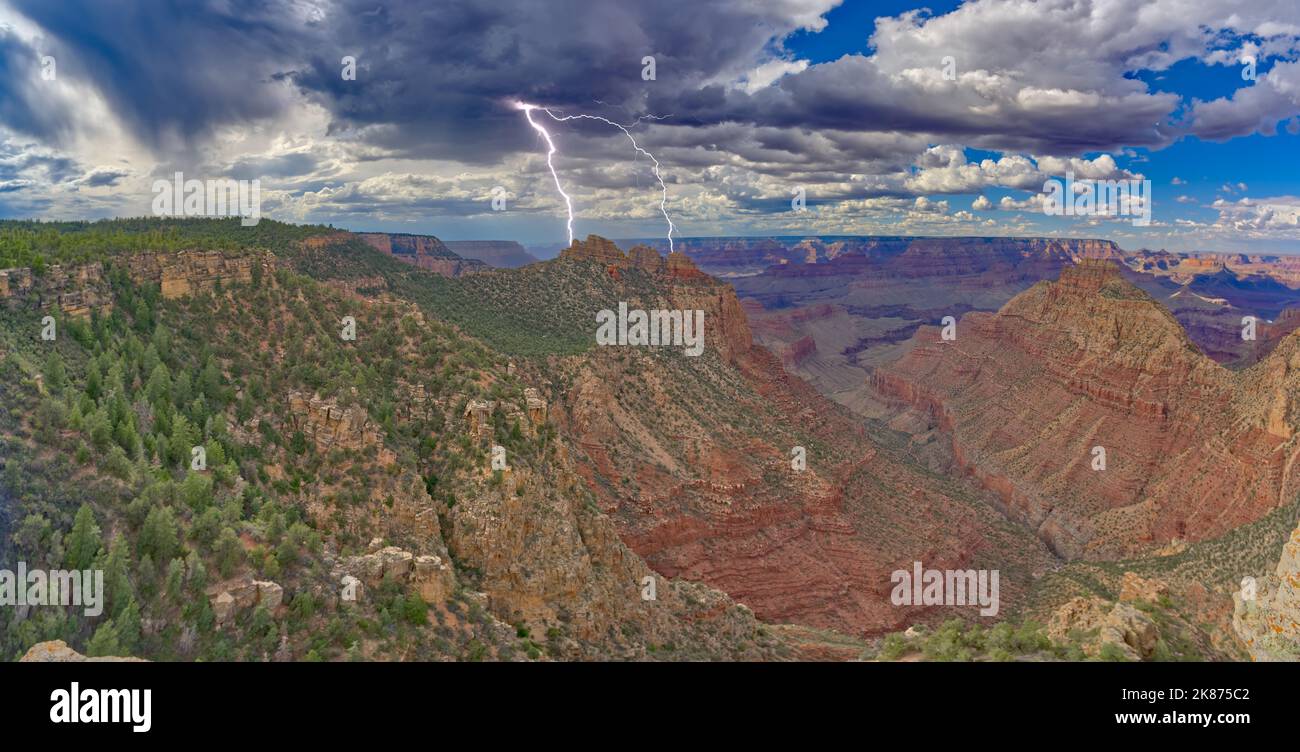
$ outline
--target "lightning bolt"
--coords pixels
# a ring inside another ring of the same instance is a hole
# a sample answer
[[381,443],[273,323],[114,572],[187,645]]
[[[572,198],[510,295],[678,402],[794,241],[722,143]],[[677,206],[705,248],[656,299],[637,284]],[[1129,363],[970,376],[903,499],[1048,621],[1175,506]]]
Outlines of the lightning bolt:
[[[546,108],[526,103],[518,103],[517,107],[523,110],[531,126],[542,134],[549,146],[547,160],[557,188],[565,199],[568,210],[568,223],[569,243],[573,243],[573,213],[572,204],[568,195],[564,193],[552,162],[552,156],[557,150],[548,132],[533,120],[531,113],[535,109],[540,110],[557,122],[563,122],[580,119],[595,120],[615,127],[626,135],[635,151],[646,156],[653,164],[653,172],[661,188],[661,196],[660,209],[668,225],[668,233],[667,237],[670,253],[674,251],[673,237],[675,227],[666,209],[668,194],[666,184],[661,175],[661,165],[654,155],[639,145],[628,127],[600,116],[583,114],[560,116]],[[645,119],[664,119],[658,116],[648,115],[637,118],[636,125]]]
[[567,209],[567,228],[569,245],[573,244],[574,239],[573,226],[574,216],[572,200],[562,187],[553,163],[553,157],[557,149],[551,136],[547,130],[533,119],[531,110],[538,109],[535,105],[520,103],[517,106],[524,111],[526,118],[531,126],[540,133],[548,144],[547,163],[558,191],[564,199]]

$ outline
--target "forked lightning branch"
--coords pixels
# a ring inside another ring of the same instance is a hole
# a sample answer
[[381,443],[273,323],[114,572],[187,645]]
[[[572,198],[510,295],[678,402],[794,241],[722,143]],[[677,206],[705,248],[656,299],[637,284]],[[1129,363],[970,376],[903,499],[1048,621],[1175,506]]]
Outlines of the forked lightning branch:
[[567,215],[566,225],[569,245],[574,242],[574,212],[572,199],[564,190],[555,167],[553,157],[558,151],[553,136],[533,118],[532,112],[539,109],[557,122],[564,122],[581,119],[598,121],[614,127],[624,133],[637,153],[649,158],[653,164],[653,172],[659,184],[661,193],[660,210],[668,226],[667,239],[670,253],[674,250],[673,239],[675,228],[666,208],[668,198],[667,187],[662,175],[660,162],[649,151],[640,146],[628,127],[600,116],[584,114],[559,116],[546,107],[516,101],[515,106],[523,112],[531,127],[538,131],[548,145],[547,164],[554,182],[566,205]]

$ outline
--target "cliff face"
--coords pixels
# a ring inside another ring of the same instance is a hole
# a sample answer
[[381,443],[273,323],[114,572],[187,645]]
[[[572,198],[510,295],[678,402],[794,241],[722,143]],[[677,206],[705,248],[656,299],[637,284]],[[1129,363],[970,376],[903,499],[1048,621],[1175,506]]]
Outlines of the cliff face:
[[71,317],[88,318],[92,311],[106,311],[111,308],[111,293],[101,264],[97,262],[73,267],[51,266],[40,276],[25,268],[0,270],[0,304],[13,308],[25,307],[49,311],[56,309]]
[[457,277],[486,270],[489,266],[482,261],[463,258],[451,250],[439,239],[433,236],[381,233],[358,233],[357,236],[376,249],[393,257],[418,267],[445,277]]
[[516,268],[537,262],[539,260],[527,252],[522,245],[514,241],[444,241],[444,245],[463,258],[481,261],[491,266],[501,268]]
[[216,251],[148,252],[125,257],[125,263],[132,279],[138,283],[159,284],[164,298],[172,299],[191,295],[199,291],[209,291],[217,284],[239,283],[248,284],[252,279],[254,267],[260,267],[261,271],[268,274],[274,270],[274,259],[269,253],[255,254],[239,254]]
[[[653,288],[653,297],[640,298],[644,288],[630,288],[626,300],[631,308],[704,311],[706,347],[718,349],[725,360],[732,361],[749,351],[753,343],[744,310],[732,287],[717,282],[699,270],[691,260],[682,253],[672,253],[665,256],[646,246],[633,247],[627,255],[610,240],[590,234],[585,242],[577,240],[561,252],[555,263],[575,262],[600,264],[612,279],[619,282],[625,272],[633,270],[643,273]],[[600,307],[612,307],[617,301],[602,301]]]
[[[942,341],[938,328],[922,327],[905,357],[872,373],[877,392],[918,410],[951,439],[953,454],[968,472],[1000,495],[1007,512],[1031,525],[1057,552],[1066,557],[1114,558],[1143,552],[1176,539],[1196,540],[1217,536],[1292,499],[1300,486],[1290,469],[1299,447],[1292,438],[1291,369],[1282,349],[1248,372],[1228,372],[1198,351],[1169,312],[1125,280],[1110,262],[1086,261],[1063,271],[1058,282],[1040,283],[1012,300],[996,314],[969,313],[960,320],[955,341]],[[1104,470],[1100,465],[1095,446],[1104,449]]]
[[[274,259],[269,253],[253,254],[212,251],[182,251],[178,252],[149,252],[122,256],[112,261],[125,267],[132,280],[139,284],[158,284],[164,298],[173,299],[212,289],[219,283],[249,283],[255,266],[268,274],[274,270]],[[112,296],[102,263],[95,262],[69,267],[51,266],[38,276],[29,269],[0,270],[0,301],[9,306],[29,306],[47,310],[57,307],[71,317],[88,318],[92,311],[106,312],[112,305]]]
[[1234,594],[1233,627],[1255,661],[1300,661],[1300,528],[1296,528],[1285,545],[1274,574],[1254,583],[1246,584]]

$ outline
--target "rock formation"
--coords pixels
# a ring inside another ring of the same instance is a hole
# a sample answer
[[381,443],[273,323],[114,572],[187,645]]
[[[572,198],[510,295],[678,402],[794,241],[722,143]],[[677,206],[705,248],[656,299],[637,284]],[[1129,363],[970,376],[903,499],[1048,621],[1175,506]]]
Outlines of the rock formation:
[[592,261],[611,266],[629,266],[629,260],[613,241],[594,235],[589,235],[585,241],[574,239],[571,245],[560,252],[559,259],[563,260]]
[[218,284],[251,283],[254,267],[258,267],[268,277],[275,269],[274,257],[267,253],[242,253],[192,250],[190,251],[141,253],[124,257],[124,262],[134,282],[159,284],[163,298],[172,299],[191,295],[196,292],[210,290]]
[[366,554],[347,558],[334,568],[333,577],[346,589],[348,578],[355,578],[357,583],[352,593],[357,601],[364,598],[365,588],[377,588],[387,579],[402,584],[411,592],[418,595],[427,603],[443,603],[456,589],[456,580],[451,567],[445,556],[433,555],[417,555],[394,546],[387,546]]
[[0,303],[9,307],[25,307],[51,311],[56,308],[69,317],[87,319],[93,311],[106,312],[111,309],[111,295],[102,264],[95,262],[76,266],[50,265],[40,276],[25,268],[0,270]]
[[72,649],[63,640],[54,640],[34,644],[18,662],[67,663],[94,662],[148,662],[143,659],[132,657],[88,657]]
[[357,233],[358,237],[376,249],[402,261],[446,277],[456,277],[488,270],[488,265],[481,261],[463,258],[452,251],[439,239],[433,236],[392,233]]
[[1300,661],[1300,527],[1298,527],[1284,546],[1281,557],[1273,574],[1246,585],[1234,594],[1233,628],[1246,645],[1252,659],[1256,661]]
[[465,422],[466,433],[477,441],[486,441],[491,439],[493,435],[492,413],[500,405],[503,411],[507,426],[518,423],[525,436],[532,436],[547,421],[547,402],[541,398],[540,393],[537,389],[530,387],[524,389],[523,408],[511,402],[498,402],[493,400],[471,399],[467,402],[462,417]]
[[1085,654],[1096,657],[1107,644],[1116,647],[1125,658],[1132,661],[1147,660],[1153,657],[1160,635],[1156,623],[1147,615],[1128,603],[1111,603],[1099,598],[1076,597],[1063,604],[1053,613],[1046,626],[1048,636],[1060,642],[1069,642],[1074,637],[1082,637],[1081,647]]
[[[288,398],[288,415],[289,425],[298,430],[320,451],[325,452],[335,449],[360,451],[372,446],[383,447],[383,437],[379,426],[371,421],[365,411],[359,407],[341,408],[335,402],[293,391]],[[395,460],[389,453],[389,461]]]
[[208,586],[207,592],[217,625],[225,624],[239,614],[257,607],[262,607],[273,613],[283,604],[284,589],[275,582],[254,580],[249,575],[232,580]]
[[516,268],[535,263],[539,260],[527,252],[522,245],[514,241],[444,241],[444,245],[448,247],[451,251],[464,258],[481,261],[493,267],[504,268]]
[[1037,284],[1008,303],[997,314],[969,313],[961,318],[954,341],[943,341],[937,327],[921,327],[904,357],[873,372],[872,382],[879,395],[912,408],[949,439],[956,463],[1001,497],[1006,512],[1032,526],[1053,549],[1066,558],[1114,558],[1148,551],[1176,539],[1199,540],[1221,534],[1295,498],[1300,484],[1291,467],[1300,447],[1294,437],[1300,345],[1289,335],[1264,362],[1244,372],[1229,372],[1200,353],[1168,311],[1124,279],[1111,262],[1085,260],[1063,271],[1058,282]]

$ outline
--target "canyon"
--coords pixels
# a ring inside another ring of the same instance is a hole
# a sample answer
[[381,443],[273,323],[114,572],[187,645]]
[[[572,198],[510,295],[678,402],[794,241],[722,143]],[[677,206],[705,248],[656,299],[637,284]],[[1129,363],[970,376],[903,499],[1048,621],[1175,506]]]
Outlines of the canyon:
[[[1229,371],[1201,353],[1170,312],[1125,279],[1118,266],[1108,261],[1085,260],[1010,300],[997,314],[975,312],[962,316],[955,341],[942,342],[935,327],[921,326],[905,356],[873,370],[872,387],[883,397],[915,410],[922,431],[934,427],[951,438],[953,453],[962,469],[998,492],[1008,513],[1032,527],[1059,554],[1067,558],[1115,558],[1138,555],[1176,540],[1213,538],[1291,501],[1300,487],[1291,470],[1299,449],[1294,434],[1297,340],[1288,335],[1269,356],[1247,370]],[[1096,446],[1104,447],[1106,462],[1102,471],[1090,461]]]
[[[134,252],[82,263],[0,272],[0,303],[16,323],[50,310],[103,327],[137,314],[188,332],[196,319],[216,324],[176,369],[217,362],[233,396],[205,387],[222,420],[199,421],[226,443],[219,502],[232,511],[262,496],[293,507],[297,541],[316,536],[309,569],[279,569],[263,559],[277,538],[263,515],[243,521],[235,538],[253,559],[206,583],[203,592],[219,635],[236,635],[256,622],[288,620],[299,598],[379,617],[413,598],[462,636],[427,633],[421,654],[599,659],[857,657],[881,634],[934,628],[949,618],[989,624],[1033,615],[1060,641],[1084,624],[1100,630],[1085,655],[1109,643],[1135,661],[1166,654],[1165,638],[1217,655],[1266,659],[1287,651],[1260,636],[1294,609],[1284,583],[1295,558],[1276,533],[1300,489],[1294,470],[1300,354],[1292,289],[1251,261],[1205,262],[1127,252],[1107,241],[1030,238],[921,238],[683,239],[678,253],[591,236],[568,245],[552,260],[499,269],[464,259],[432,236],[357,234],[328,229],[269,248]],[[0,355],[20,386],[6,395],[12,440],[77,441],[78,429],[42,433],[33,405],[67,377],[45,374],[18,328],[1,331]],[[649,343],[599,346],[600,313],[628,310],[702,312],[703,340],[697,352]],[[891,600],[892,575],[917,563],[934,570],[996,572],[998,606]],[[1234,609],[1229,584],[1250,571],[1263,580],[1263,600]],[[300,659],[310,646],[299,637],[261,651]],[[366,658],[387,658],[396,647],[362,640],[355,649]],[[358,339],[340,342],[333,321],[354,317]],[[144,401],[124,423],[147,426],[158,416]],[[1259,316],[1256,340],[1240,339],[1242,316]],[[208,402],[187,399],[167,409],[206,412]],[[140,394],[147,382],[132,364],[129,390]],[[67,343],[76,374],[89,361]],[[355,600],[338,596],[339,580],[355,585]],[[1172,611],[1159,619],[1142,610],[1155,602]],[[123,530],[117,506],[99,512]],[[177,340],[154,334],[154,350]]]

